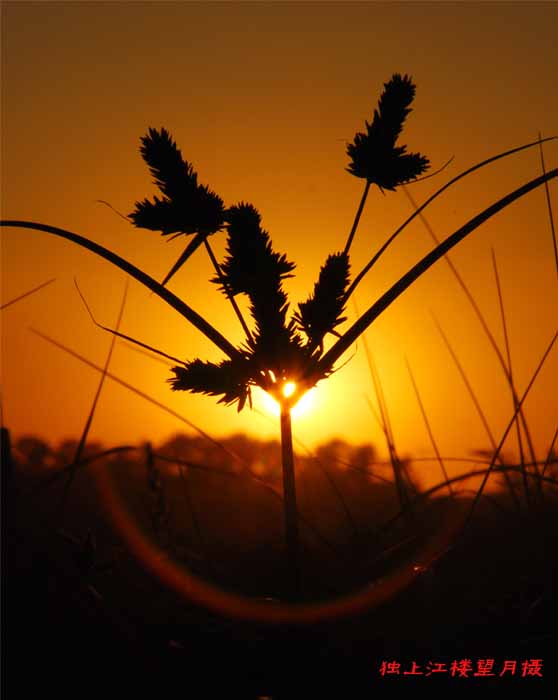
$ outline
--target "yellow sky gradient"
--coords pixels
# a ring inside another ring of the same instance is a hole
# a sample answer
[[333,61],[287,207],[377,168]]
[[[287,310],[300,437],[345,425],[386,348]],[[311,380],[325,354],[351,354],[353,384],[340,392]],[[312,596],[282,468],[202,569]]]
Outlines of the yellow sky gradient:
[[[113,250],[161,280],[185,246],[183,238],[169,243],[157,233],[133,228],[96,200],[107,200],[123,214],[157,191],[139,154],[139,140],[149,127],[167,127],[201,178],[230,205],[244,199],[257,207],[277,249],[297,263],[297,276],[286,284],[293,306],[307,297],[328,254],[343,248],[364,184],[347,173],[346,145],[371,117],[384,83],[396,72],[411,74],[418,90],[401,142],[429,157],[435,170],[453,156],[446,171],[408,189],[419,204],[458,172],[491,155],[558,132],[557,58],[555,48],[557,3],[66,3],[4,3],[2,7],[2,218],[36,221],[70,229]],[[112,338],[93,324],[74,286],[74,276],[99,323],[114,326],[125,284],[125,275],[76,245],[37,231],[1,229],[2,302],[6,302],[52,277],[55,283],[1,312],[3,421],[17,435],[34,432],[54,442],[81,434],[99,379],[99,374],[32,333],[31,326],[102,366]],[[484,429],[431,315],[437,317],[461,361],[498,442],[513,412],[503,373],[468,302],[444,261],[440,261],[375,322],[365,336],[378,366],[398,448],[402,454],[433,454],[406,366],[408,358],[442,455],[460,456],[490,446]],[[544,188],[539,188],[479,228],[450,254],[503,350],[503,338],[491,254],[495,250],[505,304],[514,374],[522,393],[558,325],[558,285]],[[295,436],[310,447],[333,437],[382,446],[382,434],[367,404],[375,401],[362,340],[342,359],[348,363],[317,389],[313,409],[294,420]],[[278,437],[278,420],[218,405],[212,398],[169,391],[169,368],[117,342],[110,370],[216,437],[245,430],[261,437]],[[491,203],[541,173],[538,149],[530,149],[478,172],[452,188],[424,212],[429,223],[442,239]],[[221,360],[221,352],[156,297],[132,281],[121,331],[180,358]],[[149,439],[156,443],[187,426],[111,381],[106,382],[90,436],[113,445]],[[201,249],[169,287],[235,343],[242,342],[242,329],[227,302],[208,281],[213,272]],[[416,219],[358,288],[356,299],[361,313],[433,246],[424,225]],[[413,210],[404,192],[382,194],[373,186],[352,251],[352,270],[357,271]],[[544,458],[558,421],[558,353],[553,350],[525,406],[539,458]],[[558,141],[545,146],[546,169],[557,166]],[[219,258],[224,252],[225,235],[211,239]],[[556,184],[550,188],[556,210]]]

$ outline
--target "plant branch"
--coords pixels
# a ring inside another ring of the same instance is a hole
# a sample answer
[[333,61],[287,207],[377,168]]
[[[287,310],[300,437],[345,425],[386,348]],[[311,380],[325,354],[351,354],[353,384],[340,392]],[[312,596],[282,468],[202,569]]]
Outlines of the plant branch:
[[365,187],[355,218],[354,222],[346,243],[344,251],[345,254],[348,254],[354,237],[359,223],[362,212],[363,211],[368,194],[371,185],[371,181],[367,180]]
[[295,482],[291,419],[289,401],[281,400],[281,441],[284,501],[285,535],[287,550],[288,572],[291,579],[291,594],[294,601],[300,597],[301,582],[300,577],[300,550]]
[[224,277],[220,267],[207,238],[205,238],[204,243],[208,254],[216,272],[220,282],[245,332],[248,339],[254,344],[254,339],[245,321],[227,282]]

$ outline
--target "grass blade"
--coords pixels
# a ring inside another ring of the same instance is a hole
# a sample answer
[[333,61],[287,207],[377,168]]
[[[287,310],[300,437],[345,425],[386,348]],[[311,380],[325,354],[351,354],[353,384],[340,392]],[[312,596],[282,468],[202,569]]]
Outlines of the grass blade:
[[1,220],[0,226],[33,229],[53,234],[71,241],[107,260],[131,276],[160,297],[185,318],[232,359],[237,359],[240,355],[239,351],[216,329],[184,302],[162,285],[134,265],[104,247],[77,234],[54,226],[33,222],[14,220]]
[[[545,183],[545,190],[548,214],[552,237],[554,256],[557,276],[558,278],[558,251],[556,231],[555,229],[552,209],[549,190],[548,183]],[[539,149],[542,173],[546,173],[542,144],[544,141],[541,137],[540,131],[538,135],[539,139]]]
[[[506,428],[494,454],[481,484],[478,490],[465,523],[464,529],[470,521],[479,499],[482,493],[504,443],[509,433],[524,402],[552,348],[558,337],[558,330],[550,342],[534,372],[532,377],[522,396],[521,397],[512,417]],[[542,478],[538,475],[532,475],[536,478]]]
[[7,308],[11,305],[25,298],[30,295],[31,295],[50,284],[56,280],[53,278],[36,287],[9,301],[0,306],[0,311],[1,311]]
[[556,140],[558,137],[552,136],[544,139],[535,141],[501,153],[489,158],[462,172],[455,177],[439,189],[418,208],[390,237],[356,277],[347,292],[345,303],[354,291],[356,287],[362,279],[369,271],[389,246],[414,218],[447,189],[458,181],[471,173],[505,157],[550,140]]
[[[116,340],[116,336],[113,336],[97,390],[79,442],[76,451],[74,458],[70,467],[69,474],[62,495],[59,508],[59,516],[61,520],[63,519],[71,487],[77,471],[77,466],[80,461],[90,429],[111,360]],[[119,328],[123,315],[127,297],[128,285],[127,281],[125,288],[121,305],[119,311],[117,321],[117,328]]]
[[[558,176],[558,169],[554,169],[545,175],[538,177],[505,196],[484,210],[447,238],[406,273],[352,325],[319,361],[316,374],[320,377],[328,373],[336,362],[376,318],[380,315],[409,287],[436,262],[483,223],[500,211],[545,182]],[[310,384],[314,383],[314,377],[310,377]]]
[[407,358],[406,359],[407,367],[420,410],[422,415],[429,438],[442,472],[444,479],[448,484],[448,490],[451,496],[454,495],[452,487],[448,480],[448,475],[433,434],[428,417],[425,410],[411,367]]
[[[244,460],[222,444],[216,440],[188,419],[135,387],[107,371],[105,376],[113,381],[126,388],[147,401],[168,413],[187,425],[195,431],[201,436],[222,450],[236,461],[244,464]],[[62,350],[99,372],[103,372],[102,368],[55,340],[35,329],[31,328],[32,332]]]

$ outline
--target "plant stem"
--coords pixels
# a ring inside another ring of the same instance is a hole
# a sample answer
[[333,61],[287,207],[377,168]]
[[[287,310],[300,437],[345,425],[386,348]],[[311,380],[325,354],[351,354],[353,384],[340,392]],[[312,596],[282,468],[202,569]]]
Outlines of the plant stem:
[[355,219],[346,244],[344,251],[345,254],[348,254],[357,228],[359,223],[360,219],[366,200],[371,184],[371,182],[367,180],[363,194],[356,214]]
[[281,441],[284,499],[285,531],[285,537],[287,549],[288,572],[290,579],[290,594],[293,600],[297,600],[300,596],[300,570],[299,545],[298,516],[297,512],[293,449],[291,419],[289,402],[282,400],[281,405]]
[[213,265],[218,277],[233,308],[245,332],[248,339],[254,344],[254,339],[245,321],[233,295],[223,275],[219,265],[207,238],[205,238],[204,243],[209,257]]

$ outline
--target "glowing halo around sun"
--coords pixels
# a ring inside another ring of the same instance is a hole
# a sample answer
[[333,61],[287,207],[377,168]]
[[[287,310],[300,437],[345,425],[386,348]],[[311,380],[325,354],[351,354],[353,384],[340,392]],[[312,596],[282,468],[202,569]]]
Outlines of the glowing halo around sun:
[[[315,402],[315,398],[316,388],[314,387],[304,394],[292,408],[291,413],[292,417],[297,418],[304,416],[310,412]],[[257,393],[258,402],[262,410],[269,415],[280,417],[280,407],[278,402],[273,399],[271,395],[260,389]],[[287,382],[283,388],[283,393],[286,398],[292,396],[296,389],[296,384],[293,382]]]

